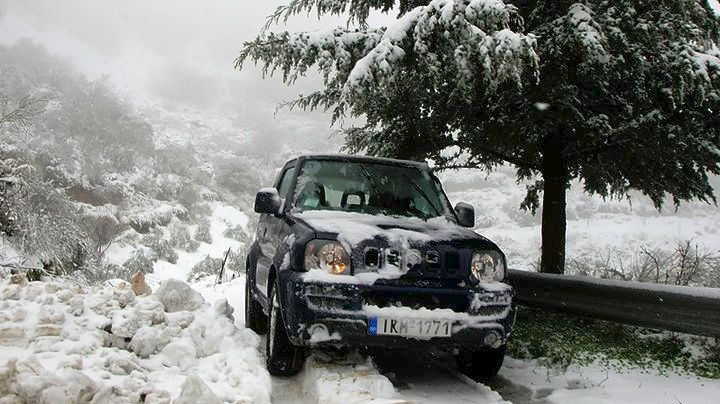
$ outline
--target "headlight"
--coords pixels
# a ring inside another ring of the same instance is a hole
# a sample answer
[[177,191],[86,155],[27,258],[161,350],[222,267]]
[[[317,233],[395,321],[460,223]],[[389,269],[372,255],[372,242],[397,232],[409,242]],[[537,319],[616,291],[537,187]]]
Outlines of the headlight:
[[332,274],[341,275],[350,273],[350,257],[348,253],[342,245],[336,241],[324,240],[313,240],[307,244],[306,248],[304,261],[306,270],[316,269],[318,268]]
[[505,265],[501,254],[496,251],[477,252],[473,255],[471,263],[471,272],[475,279],[481,282],[503,281],[505,275]]

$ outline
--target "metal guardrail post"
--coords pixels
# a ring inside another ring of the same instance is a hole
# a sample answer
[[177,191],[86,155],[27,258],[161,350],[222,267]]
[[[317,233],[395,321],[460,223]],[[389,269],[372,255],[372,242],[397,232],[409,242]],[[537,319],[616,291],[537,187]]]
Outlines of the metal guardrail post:
[[515,289],[518,301],[521,305],[571,313],[625,324],[714,337],[720,337],[720,289],[679,286],[608,280],[577,276],[545,274],[527,271],[510,270],[510,282]]

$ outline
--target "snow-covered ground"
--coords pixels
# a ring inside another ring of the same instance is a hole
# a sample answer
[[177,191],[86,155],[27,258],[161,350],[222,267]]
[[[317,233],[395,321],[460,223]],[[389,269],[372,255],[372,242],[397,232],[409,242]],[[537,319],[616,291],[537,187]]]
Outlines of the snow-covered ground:
[[[720,251],[720,210],[717,206],[697,201],[683,203],[676,211],[671,201],[658,212],[648,198],[635,193],[631,200],[603,199],[598,196],[591,196],[583,193],[581,184],[575,182],[567,193],[567,261],[578,260],[588,264],[605,261],[609,257],[613,260],[622,260],[626,265],[639,258],[640,247],[670,251],[680,242],[691,240],[701,251],[714,252]],[[510,267],[529,270],[536,268],[539,262],[541,241],[540,210],[535,216],[518,208],[525,197],[525,186],[516,184],[513,169],[504,167],[488,175],[480,170],[463,170],[440,173],[440,177],[452,203],[463,202],[471,203],[476,209],[476,231],[496,242],[507,255]],[[720,187],[720,178],[713,177],[712,181]]]
[[651,404],[699,404],[716,402],[720,396],[720,381],[693,377],[685,375],[670,374],[664,375],[651,370],[618,372],[599,365],[581,366],[572,366],[565,372],[559,373],[555,370],[546,368],[535,361],[523,361],[507,358],[500,372],[498,383],[508,390],[525,391],[527,400],[540,400],[545,403],[566,404],[644,403]]
[[497,382],[490,387],[476,383],[457,373],[447,361],[418,358],[396,359],[381,371],[369,359],[351,355],[338,360],[318,352],[309,358],[302,373],[294,378],[270,378],[264,368],[261,338],[242,326],[244,277],[219,285],[207,278],[193,285],[211,305],[177,282],[171,282],[173,294],[158,288],[152,296],[135,296],[129,286],[120,281],[92,290],[68,283],[38,282],[17,285],[6,280],[1,287],[0,316],[0,402],[79,402],[94,397],[96,402],[119,400],[134,402],[144,396],[146,402],[184,402],[182,397],[208,402],[212,398],[227,402],[326,403],[435,403],[458,402],[493,403],[511,402],[580,403],[711,403],[720,393],[720,381],[673,374],[666,375],[640,370],[621,373],[595,365],[581,367],[571,366],[564,374],[544,367],[536,361],[521,361],[508,358]]
[[[218,285],[214,276],[205,277],[190,285],[199,295],[172,280],[174,293],[157,293],[168,279],[186,279],[191,267],[207,255],[220,259],[228,248],[239,249],[243,243],[223,236],[225,229],[247,225],[248,217],[238,209],[215,204],[211,219],[212,244],[202,243],[195,253],[180,251],[176,265],[160,260],[146,279],[155,292],[152,296],[135,296],[129,285],[117,280],[96,288],[81,287],[65,280],[14,284],[6,279],[0,287],[0,402],[96,402],[136,402],[144,397],[145,402],[193,402],[358,403],[440,403],[457,402],[480,403],[636,403],[669,404],[714,402],[720,394],[720,381],[647,370],[609,370],[599,364],[571,367],[565,372],[545,368],[540,362],[508,358],[496,382],[486,387],[459,374],[448,359],[399,356],[380,366],[364,356],[350,355],[340,359],[318,352],[310,356],[303,371],[295,378],[271,378],[264,368],[264,339],[243,327],[244,279],[242,275]],[[570,238],[577,239],[579,234],[594,242],[637,245],[674,234],[678,237],[695,236],[710,244],[719,241],[711,223],[719,217],[712,213],[704,215],[702,220],[680,215],[656,215],[648,217],[612,215],[599,212],[586,221],[571,221]],[[498,223],[483,230],[512,253],[534,248],[540,230],[533,224],[508,226]],[[122,263],[135,246],[115,246],[109,253],[109,258]],[[473,199],[478,194],[451,193],[451,198]],[[178,301],[187,306],[176,312]]]

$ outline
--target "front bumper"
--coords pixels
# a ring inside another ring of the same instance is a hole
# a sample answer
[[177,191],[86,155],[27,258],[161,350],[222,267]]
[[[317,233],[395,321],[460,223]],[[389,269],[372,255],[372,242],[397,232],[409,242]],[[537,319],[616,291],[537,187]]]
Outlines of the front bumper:
[[[279,274],[280,298],[284,320],[291,343],[300,346],[342,346],[423,347],[429,344],[437,347],[487,349],[496,348],[506,343],[511,333],[515,315],[512,287],[506,287],[487,289],[479,286],[474,288],[401,286],[391,283],[369,285],[350,283],[329,283],[307,282],[302,279],[302,273],[288,270]],[[452,335],[448,337],[439,337],[424,339],[400,336],[369,335],[369,320],[374,317],[396,317],[400,314],[407,318],[413,318],[413,313],[421,313],[423,318],[431,317],[440,320],[452,320]],[[400,311],[396,310],[398,306],[405,307]]]

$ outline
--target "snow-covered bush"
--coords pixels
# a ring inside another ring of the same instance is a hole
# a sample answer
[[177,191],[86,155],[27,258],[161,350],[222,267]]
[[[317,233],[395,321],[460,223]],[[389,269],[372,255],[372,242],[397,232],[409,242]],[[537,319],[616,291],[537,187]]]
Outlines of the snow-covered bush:
[[173,264],[177,263],[178,255],[170,241],[163,238],[162,234],[158,233],[151,233],[142,238],[142,244],[146,246],[151,250],[155,260],[161,259]]
[[242,242],[247,243],[251,242],[251,238],[243,225],[238,225],[233,227],[229,227],[223,232],[223,236],[237,240]]
[[[155,260],[152,256],[146,254],[143,249],[139,249],[134,251],[132,257],[127,260],[123,263],[123,268],[130,274],[138,272],[146,273],[150,273],[153,271],[153,267]],[[123,278],[125,279],[129,279],[129,276]]]
[[189,273],[187,277],[188,282],[196,281],[201,278],[210,275],[217,275],[221,269],[223,260],[222,258],[214,258],[208,255],[205,258],[193,266]]
[[201,201],[201,196],[196,186],[188,182],[178,193],[176,197],[177,202],[185,207],[188,211],[188,215],[191,217],[203,217],[203,210],[197,211],[196,209]]
[[178,223],[174,223],[170,230],[170,239],[169,241],[172,246],[182,249],[188,252],[195,252],[199,246],[199,242],[192,238],[189,231],[185,225]]
[[23,165],[11,160],[2,160],[0,164],[0,231],[9,236],[11,241],[27,254],[37,256],[44,264],[62,272],[71,272],[83,264],[79,260],[86,255],[88,247],[87,236],[82,226],[82,218],[77,209],[62,190],[55,189],[52,184],[44,181],[36,168],[28,165]]
[[187,214],[187,210],[181,206],[155,200],[139,195],[133,195],[122,204],[120,214],[122,223],[126,223],[139,233],[146,233],[157,226],[164,226],[170,223],[174,216],[183,216]]
[[214,179],[217,184],[234,193],[244,193],[253,192],[261,187],[256,177],[250,173],[254,171],[247,161],[236,158],[227,158],[218,161],[215,166],[215,175]]
[[157,198],[161,200],[167,201],[171,201],[175,200],[179,192],[183,187],[185,185],[183,180],[180,176],[173,174],[160,174],[157,178],[157,190],[158,188]]
[[95,254],[98,259],[102,258],[107,250],[120,236],[128,227],[120,223],[114,216],[109,214],[91,215],[86,214],[84,221],[84,227],[88,237],[88,242],[91,249]]
[[238,275],[245,273],[245,260],[247,256],[248,249],[245,245],[237,251],[231,251],[228,257],[225,265],[225,269],[224,273],[226,278],[233,278]]
[[131,262],[134,257],[132,257],[125,262],[129,266],[120,265],[102,260],[93,259],[89,259],[86,263],[80,270],[75,272],[72,277],[76,281],[85,285],[97,285],[111,279],[129,279],[133,273],[137,272],[137,268],[144,267],[140,264]]
[[211,228],[210,222],[206,220],[199,223],[194,235],[194,239],[197,241],[209,244],[213,243],[213,239],[210,230],[210,226]]

